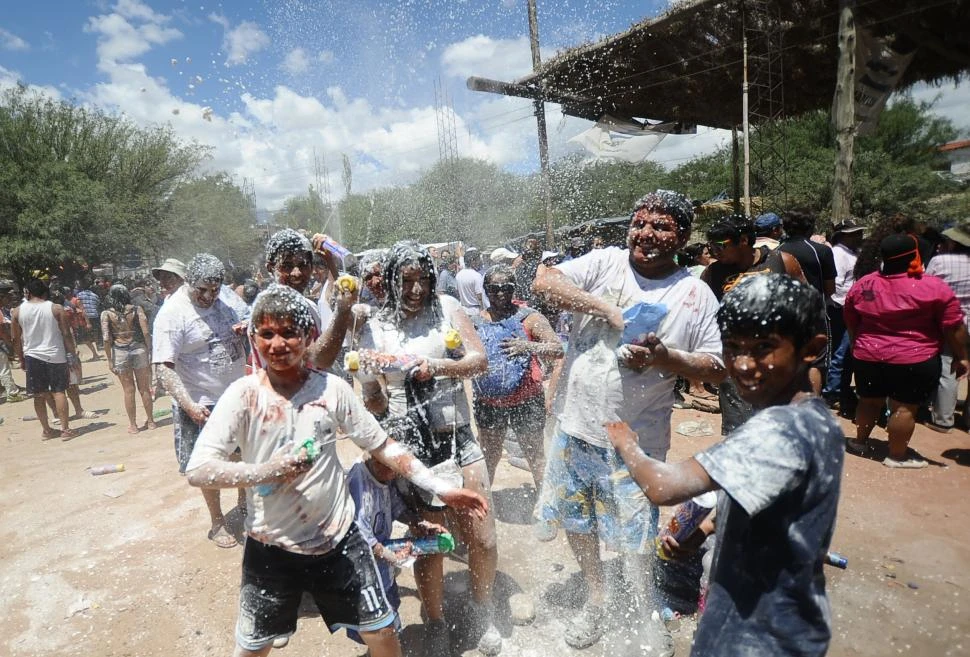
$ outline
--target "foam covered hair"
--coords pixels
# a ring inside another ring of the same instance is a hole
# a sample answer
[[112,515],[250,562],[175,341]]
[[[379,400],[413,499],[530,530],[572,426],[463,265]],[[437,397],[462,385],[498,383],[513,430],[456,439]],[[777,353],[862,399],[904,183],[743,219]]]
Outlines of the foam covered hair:
[[274,283],[258,294],[254,302],[249,328],[250,335],[256,335],[264,319],[270,317],[278,320],[290,319],[294,325],[303,331],[305,335],[310,335],[315,328],[315,321],[310,309],[310,305],[299,292],[290,287]]
[[312,254],[312,246],[308,238],[292,228],[286,228],[276,232],[266,241],[265,254],[267,266],[272,270],[285,254],[308,253]]
[[403,268],[407,266],[419,267],[425,276],[429,277],[430,293],[428,297],[430,308],[435,318],[442,319],[443,313],[436,292],[437,278],[432,257],[426,248],[417,242],[410,240],[405,240],[396,243],[391,247],[384,258],[383,267],[384,286],[386,295],[380,314],[385,318],[403,319],[400,305],[403,287]]
[[722,337],[766,337],[771,334],[777,334],[791,339],[797,348],[804,346],[816,335],[825,333],[822,314],[824,310],[821,295],[811,286],[784,274],[769,273],[752,275],[743,279],[724,296],[717,314],[717,321]]
[[123,312],[126,306],[131,303],[129,290],[124,285],[118,284],[114,284],[110,288],[107,294],[107,305],[116,311]]
[[222,262],[214,256],[208,253],[201,253],[196,255],[191,259],[186,268],[186,275],[185,280],[191,286],[195,286],[201,283],[216,283],[220,284],[224,281],[225,275],[225,268]]
[[687,196],[674,191],[658,189],[645,195],[636,202],[632,211],[631,216],[642,209],[668,215],[674,218],[678,228],[678,233],[682,235],[692,227],[694,216],[693,204]]

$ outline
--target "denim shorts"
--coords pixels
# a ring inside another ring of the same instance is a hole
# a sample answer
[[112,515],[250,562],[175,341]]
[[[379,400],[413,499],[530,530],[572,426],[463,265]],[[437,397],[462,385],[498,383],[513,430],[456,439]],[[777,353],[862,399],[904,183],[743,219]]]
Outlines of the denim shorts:
[[613,447],[599,447],[557,430],[550,444],[543,484],[536,510],[538,521],[559,523],[568,533],[585,534],[596,533],[613,552],[646,554],[654,548],[659,512],[648,500]]

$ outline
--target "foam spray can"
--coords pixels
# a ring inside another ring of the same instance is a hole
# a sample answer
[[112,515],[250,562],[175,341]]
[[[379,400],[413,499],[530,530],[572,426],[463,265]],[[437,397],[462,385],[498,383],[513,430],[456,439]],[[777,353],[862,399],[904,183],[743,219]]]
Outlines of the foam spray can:
[[122,464],[107,464],[109,465],[93,466],[88,469],[92,475],[97,476],[125,471],[125,466]]
[[713,492],[707,492],[683,503],[676,508],[673,516],[667,525],[656,539],[657,555],[662,559],[667,560],[671,558],[662,550],[662,539],[666,536],[671,536],[679,543],[685,541],[697,528],[716,506],[718,496]]

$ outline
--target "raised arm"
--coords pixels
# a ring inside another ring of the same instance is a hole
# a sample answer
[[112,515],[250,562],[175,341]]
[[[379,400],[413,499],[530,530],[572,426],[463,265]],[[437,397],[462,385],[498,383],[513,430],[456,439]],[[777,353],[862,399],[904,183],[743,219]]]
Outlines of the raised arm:
[[325,328],[323,333],[311,346],[309,350],[310,361],[316,369],[325,370],[331,367],[339,354],[348,330],[352,326],[353,316],[352,308],[357,300],[357,291],[342,290],[339,286],[333,285],[335,289],[335,311],[329,326]]
[[550,306],[562,310],[580,312],[606,320],[615,328],[622,331],[624,326],[622,311],[619,307],[600,297],[591,294],[581,289],[568,280],[566,276],[556,268],[539,265],[532,289],[538,295]]

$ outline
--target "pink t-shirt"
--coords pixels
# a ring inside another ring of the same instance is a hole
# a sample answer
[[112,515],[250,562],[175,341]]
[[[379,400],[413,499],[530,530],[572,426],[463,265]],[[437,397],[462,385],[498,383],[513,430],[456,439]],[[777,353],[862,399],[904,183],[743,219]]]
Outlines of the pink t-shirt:
[[844,315],[847,327],[856,337],[853,347],[853,356],[858,360],[896,364],[912,364],[927,360],[940,353],[945,330],[963,322],[963,314],[956,296],[947,284],[935,276],[925,274],[918,278],[910,277],[905,273],[890,275],[874,272],[863,277],[852,286],[845,298]]

